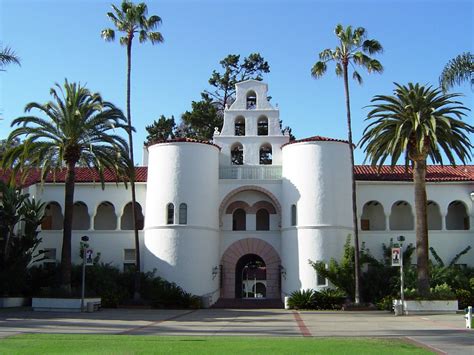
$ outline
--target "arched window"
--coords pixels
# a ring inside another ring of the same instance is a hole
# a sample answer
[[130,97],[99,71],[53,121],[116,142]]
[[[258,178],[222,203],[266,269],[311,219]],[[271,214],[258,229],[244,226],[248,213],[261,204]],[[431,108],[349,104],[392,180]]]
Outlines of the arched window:
[[271,145],[267,144],[265,144],[260,147],[260,164],[263,165],[271,165],[272,163],[272,149]]
[[270,217],[269,212],[265,209],[259,209],[256,214],[256,230],[264,231],[268,231],[270,228]]
[[231,161],[232,165],[243,165],[243,148],[242,144],[238,143],[237,143],[233,145],[231,149]]
[[247,110],[256,109],[257,105],[257,96],[255,92],[256,91],[251,90],[247,92],[246,101],[246,106]]
[[297,207],[294,203],[292,206],[291,204],[291,226],[296,226],[297,224]]
[[61,207],[58,202],[50,202],[45,209],[44,215],[41,226],[43,230],[59,230],[63,229],[63,222],[64,218],[63,216]]
[[261,116],[258,120],[258,125],[257,134],[260,136],[264,136],[268,135],[268,118],[265,116]]
[[88,230],[90,227],[90,217],[88,212],[88,208],[84,202],[75,202],[73,208],[73,212],[72,229],[75,230]]
[[187,224],[187,204],[183,203],[181,203],[179,207],[179,224]]
[[167,206],[167,224],[174,224],[174,205],[171,203],[170,202]]
[[237,231],[242,231],[246,230],[246,212],[242,209],[238,209],[233,212],[233,221],[232,230]]
[[[121,230],[132,230],[134,229],[133,222],[133,217],[132,202],[129,202],[125,207],[123,211],[123,213],[121,217]],[[142,230],[144,226],[144,218],[141,205],[138,203],[136,203],[136,210],[137,226],[139,230]]]
[[414,226],[414,220],[411,208],[411,206],[408,202],[404,201],[398,201],[392,205],[390,217],[390,230],[413,230]]
[[442,228],[442,219],[439,206],[436,202],[432,201],[428,201],[427,204],[427,217],[428,229],[431,230],[441,230]]
[[237,116],[235,120],[235,136],[245,136],[245,118],[242,116]]
[[469,218],[466,207],[463,202],[459,201],[454,201],[449,204],[448,208],[448,212],[446,218],[446,230],[469,230],[470,226],[469,225]]
[[361,230],[385,230],[386,225],[385,218],[384,210],[382,205],[377,201],[369,201],[364,205],[361,220]]
[[117,217],[115,213],[115,209],[112,203],[106,201],[101,203],[97,209],[97,212],[94,219],[94,230],[115,230],[117,227]]

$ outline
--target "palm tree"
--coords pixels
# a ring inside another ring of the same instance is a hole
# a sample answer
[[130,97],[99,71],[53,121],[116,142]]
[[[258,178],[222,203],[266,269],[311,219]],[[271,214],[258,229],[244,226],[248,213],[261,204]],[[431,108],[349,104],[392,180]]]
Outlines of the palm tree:
[[422,85],[410,83],[406,86],[396,84],[393,96],[376,95],[371,101],[376,104],[371,105],[372,109],[368,114],[367,120],[373,120],[365,129],[360,144],[366,145],[365,151],[372,166],[382,166],[387,159],[391,156],[391,167],[395,165],[403,154],[407,170],[411,161],[413,165],[413,174],[415,199],[417,267],[418,277],[417,284],[418,292],[425,297],[429,292],[427,209],[427,201],[425,181],[426,169],[426,161],[428,157],[435,163],[443,164],[443,153],[451,165],[456,165],[456,156],[464,164],[470,160],[472,146],[469,139],[469,133],[474,133],[474,127],[460,120],[468,109],[459,101],[454,100],[460,94],[443,94],[441,89],[434,89],[430,86],[426,87]]
[[466,52],[450,60],[445,66],[439,79],[440,86],[441,86],[444,92],[451,88],[455,85],[459,85],[464,82],[469,80],[472,88],[474,85],[474,55],[469,52]]
[[43,104],[33,102],[26,105],[25,112],[37,110],[47,116],[46,119],[35,116],[25,116],[16,118],[11,125],[17,127],[9,134],[8,141],[12,141],[18,138],[22,138],[22,143],[8,150],[3,157],[3,167],[12,167],[16,171],[28,171],[28,167],[41,167],[41,175],[43,180],[49,173],[54,173],[61,170],[66,169],[63,238],[61,261],[61,284],[65,289],[70,290],[71,276],[71,238],[75,181],[75,167],[79,165],[89,167],[97,170],[103,186],[103,175],[106,170],[113,171],[119,180],[123,174],[130,166],[128,155],[128,146],[126,140],[116,133],[116,129],[129,129],[122,111],[109,102],[105,102],[99,94],[90,92],[87,88],[75,83],[70,83],[66,80],[63,89],[58,83],[50,91],[53,100]]
[[[140,276],[140,250],[137,220],[137,211],[135,185],[135,178],[132,128],[131,107],[130,103],[131,87],[131,59],[133,38],[137,35],[140,43],[150,40],[152,44],[164,42],[161,32],[152,31],[161,24],[161,17],[154,15],[146,18],[148,10],[146,3],[140,3],[136,5],[132,2],[127,0],[123,0],[120,10],[117,6],[112,5],[113,12],[108,12],[107,15],[119,32],[124,33],[120,40],[120,44],[126,46],[127,54],[127,86],[126,90],[127,110],[127,117],[129,128],[129,154],[131,162],[131,168],[129,173],[129,177],[131,186],[133,211],[132,215],[134,228],[136,256],[135,292],[134,296],[135,300],[139,300]],[[101,35],[106,41],[113,41],[115,38],[115,31],[110,28],[102,30]]]
[[349,85],[348,77],[349,71],[349,64],[352,68],[352,78],[362,85],[362,78],[354,66],[359,66],[370,72],[382,73],[383,68],[380,62],[374,59],[369,56],[383,51],[381,44],[375,40],[367,39],[366,29],[359,27],[353,30],[351,26],[348,26],[344,29],[342,25],[338,24],[335,29],[335,33],[339,41],[339,45],[333,49],[326,49],[319,53],[319,61],[314,64],[311,71],[313,77],[317,79],[323,76],[327,69],[327,63],[333,61],[336,63],[335,70],[337,76],[343,76],[344,84],[347,119],[348,139],[351,163],[352,193],[353,220],[355,252],[355,302],[360,303],[360,274],[359,251],[358,222],[357,217],[356,194],[356,186],[354,174],[354,149],[352,137]]
[[4,67],[7,65],[11,64],[15,64],[20,65],[20,60],[19,58],[11,48],[7,47],[6,47],[0,50],[0,71],[4,71]]

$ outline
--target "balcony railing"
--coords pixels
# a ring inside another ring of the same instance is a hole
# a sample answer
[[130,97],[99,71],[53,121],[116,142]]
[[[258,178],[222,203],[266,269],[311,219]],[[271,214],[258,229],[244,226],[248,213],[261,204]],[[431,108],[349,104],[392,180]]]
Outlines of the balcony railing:
[[219,179],[235,179],[258,180],[277,180],[281,179],[282,173],[282,166],[233,166],[229,167],[219,167]]

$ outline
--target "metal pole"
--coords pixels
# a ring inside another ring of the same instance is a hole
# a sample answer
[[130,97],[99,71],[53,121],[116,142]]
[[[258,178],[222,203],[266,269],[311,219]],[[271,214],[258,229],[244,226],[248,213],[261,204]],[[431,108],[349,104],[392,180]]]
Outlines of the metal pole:
[[404,300],[404,281],[403,262],[403,243],[400,243],[400,269],[401,291],[400,289],[401,294],[402,310],[402,316],[404,313],[404,308],[403,310]]
[[84,312],[84,307],[85,289],[85,278],[86,260],[86,249],[84,245],[83,250],[83,254],[82,273],[82,281],[81,300],[81,312]]

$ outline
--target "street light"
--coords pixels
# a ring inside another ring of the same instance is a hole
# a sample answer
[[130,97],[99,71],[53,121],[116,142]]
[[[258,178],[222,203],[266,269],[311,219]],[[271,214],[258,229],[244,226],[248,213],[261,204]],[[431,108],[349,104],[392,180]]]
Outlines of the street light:
[[401,298],[402,314],[402,316],[404,312],[403,308],[404,300],[404,281],[403,262],[403,242],[405,241],[405,237],[403,236],[399,236],[398,235],[397,240],[399,242],[400,248],[400,294]]
[[86,258],[86,254],[87,244],[86,244],[89,240],[89,236],[83,236],[82,235],[80,245],[81,243],[82,251],[83,262],[82,267],[82,279],[81,300],[81,310],[83,313],[84,309],[85,287],[85,278]]

